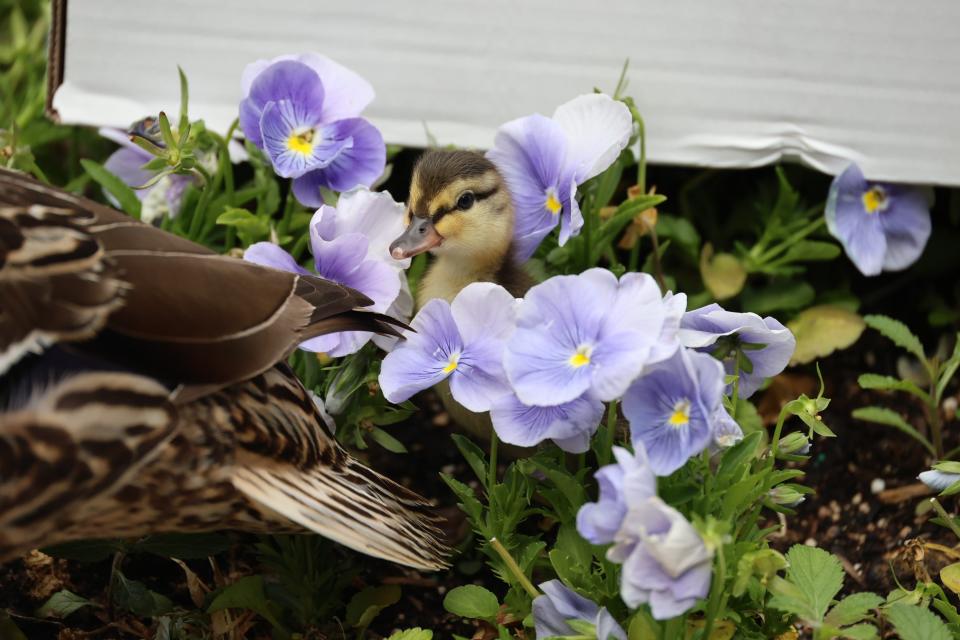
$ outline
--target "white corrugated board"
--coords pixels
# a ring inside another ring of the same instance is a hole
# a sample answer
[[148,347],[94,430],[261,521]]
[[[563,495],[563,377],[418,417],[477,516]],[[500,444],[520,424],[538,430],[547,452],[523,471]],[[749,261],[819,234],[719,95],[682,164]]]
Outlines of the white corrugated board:
[[320,0],[170,0],[68,0],[64,81],[53,101],[64,122],[122,126],[159,109],[176,110],[178,90],[175,64],[183,66],[191,81],[192,113],[222,131],[236,114],[241,68],[254,59],[312,50],[329,56],[364,75],[378,91],[367,115],[392,143],[425,146],[424,122],[440,143],[487,148],[501,122],[536,111],[549,114],[557,104],[597,86],[611,91],[625,58],[630,58],[630,90],[646,118],[649,157],[652,162],[719,167],[753,167],[791,156],[833,174],[853,159],[871,179],[960,185],[960,2],[953,0],[697,0],[584,2],[580,0],[355,0],[349,3]]

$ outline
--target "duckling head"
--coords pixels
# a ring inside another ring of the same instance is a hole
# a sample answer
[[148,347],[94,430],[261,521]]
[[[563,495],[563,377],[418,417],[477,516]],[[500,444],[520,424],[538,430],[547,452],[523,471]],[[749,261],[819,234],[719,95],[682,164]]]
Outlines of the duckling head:
[[498,265],[507,258],[511,247],[514,222],[514,214],[510,195],[502,177],[494,165],[480,153],[460,150],[431,150],[422,155],[414,169],[406,213],[407,229],[389,247],[395,259],[404,259],[428,251],[439,259],[474,264],[478,269]]

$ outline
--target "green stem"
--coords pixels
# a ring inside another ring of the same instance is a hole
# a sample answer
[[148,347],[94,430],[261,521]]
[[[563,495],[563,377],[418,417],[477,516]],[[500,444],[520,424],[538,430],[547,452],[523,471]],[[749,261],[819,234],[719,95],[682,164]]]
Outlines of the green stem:
[[498,438],[495,432],[491,431],[490,438],[489,466],[488,479],[488,487],[492,487],[497,481],[498,476],[497,472],[498,460]]
[[646,156],[645,133],[645,125],[642,117],[635,106],[631,106],[631,112],[634,119],[638,126],[639,148],[637,183],[641,193],[647,193],[646,184]]
[[[788,249],[797,242],[805,238],[825,224],[826,220],[825,216],[820,216],[801,229],[775,245],[755,259],[758,265],[764,266],[772,259]],[[811,212],[823,207],[823,204],[810,209]]]
[[726,563],[722,545],[717,551],[717,568],[707,606],[706,620],[701,637],[702,640],[709,640],[720,604],[723,593],[726,577]]
[[667,621],[663,629],[663,640],[676,640],[684,637],[683,628],[685,621],[685,616],[678,616]]
[[607,413],[607,422],[606,427],[603,433],[603,438],[598,457],[598,462],[600,466],[608,465],[613,459],[612,452],[612,448],[615,442],[618,413],[618,402],[615,400],[608,404]]
[[772,468],[775,463],[775,461],[778,451],[778,447],[781,434],[786,418],[789,414],[787,407],[785,406],[780,412],[775,428],[771,445],[771,453],[769,465]]
[[522,571],[519,566],[500,541],[495,536],[488,541],[507,566],[510,571],[518,582],[531,597],[535,598],[541,595]]
[[640,246],[639,239],[636,240],[638,241],[634,243],[630,250],[628,265],[628,272],[636,272],[639,267],[639,262]]
[[956,536],[960,539],[960,528],[951,516],[946,511],[936,498],[930,498],[929,502],[943,519],[945,520],[947,525]]
[[735,359],[734,374],[735,377],[732,386],[731,400],[732,408],[731,416],[736,422],[737,418],[739,396],[740,353],[738,349]]
[[662,294],[666,294],[667,288],[664,279],[661,261],[659,244],[655,226],[649,228],[653,254],[652,257],[654,274]]

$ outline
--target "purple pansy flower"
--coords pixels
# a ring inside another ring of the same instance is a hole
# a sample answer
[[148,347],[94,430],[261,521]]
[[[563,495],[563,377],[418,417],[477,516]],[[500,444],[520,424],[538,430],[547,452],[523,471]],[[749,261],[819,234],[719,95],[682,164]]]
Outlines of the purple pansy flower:
[[412,322],[413,332],[405,332],[406,340],[398,344],[383,360],[379,379],[384,395],[389,401],[397,403],[448,378],[452,397],[469,410],[476,412],[488,411],[496,400],[510,391],[502,366],[502,355],[505,341],[514,330],[516,300],[501,286],[480,281],[466,286],[450,304],[441,299],[432,299],[420,310]]
[[663,327],[666,314],[659,289],[648,274],[626,273],[619,281],[609,270],[594,268],[577,275],[556,276],[530,289],[519,307],[517,329],[507,344],[504,365],[513,388],[522,403],[540,406],[552,406],[572,401],[589,391],[599,400],[608,401],[619,398],[648,361]]
[[532,605],[536,636],[537,640],[569,636],[582,637],[583,633],[570,627],[569,621],[579,621],[593,626],[596,640],[627,640],[627,635],[606,608],[600,607],[594,602],[580,595],[567,587],[558,579],[539,584],[543,594],[535,598]]
[[656,478],[643,447],[638,446],[634,455],[622,447],[613,447],[613,453],[617,462],[603,467],[594,474],[600,488],[598,502],[588,503],[582,506],[577,515],[577,531],[587,540],[596,545],[608,544],[614,541],[626,515],[630,504],[637,503],[656,495]]
[[[156,176],[158,172],[143,170],[143,166],[155,157],[132,142],[128,133],[118,129],[100,128],[99,134],[121,146],[106,159],[104,167],[119,178],[127,185],[135,189],[134,192],[141,201],[141,218],[143,222],[151,223],[165,216],[173,218],[179,213],[183,194],[187,186],[196,180],[193,176],[183,175],[169,175],[162,178],[154,184],[144,189],[137,188],[146,184]],[[104,189],[104,195],[116,208],[120,205],[111,194]]]
[[604,413],[604,406],[602,402],[586,394],[569,402],[554,406],[540,406],[524,405],[514,393],[509,393],[496,400],[491,407],[490,413],[493,426],[500,439],[509,444],[527,447],[534,446],[548,438],[565,451],[572,453],[583,453],[589,450],[590,439],[597,429]]
[[[410,262],[394,260],[386,249],[394,234],[402,230],[403,205],[394,202],[389,193],[375,193],[364,189],[343,194],[336,208],[324,205],[315,214],[310,224],[311,247],[317,275],[358,290],[373,300],[369,310],[397,314],[401,301],[403,270]],[[304,341],[299,348],[309,351],[327,353],[334,358],[357,352],[374,335],[368,332],[339,332]],[[278,246],[268,242],[258,242],[245,251],[244,258],[252,262],[298,273],[310,273],[295,262],[291,255]]]
[[559,242],[561,246],[583,226],[583,218],[575,198],[578,185],[608,168],[628,144],[633,128],[630,112],[624,104],[602,94],[591,94],[580,96],[557,108],[552,118],[537,114],[516,119],[501,126],[488,156],[498,167],[507,184],[514,202],[516,217],[514,242],[517,258],[523,262],[532,255],[542,240],[559,223],[561,227]]
[[643,446],[648,454],[651,467],[657,475],[666,476],[683,466],[690,457],[704,450],[714,437],[714,418],[718,409],[722,409],[722,396],[724,388],[724,372],[721,363],[709,355],[683,348],[679,350],[669,359],[651,366],[630,386],[623,398],[623,412],[630,424],[631,436],[635,448]]
[[601,489],[598,502],[585,504],[578,513],[577,528],[583,537],[594,544],[615,543],[606,551],[609,561],[623,564],[621,575],[621,596],[627,605],[633,608],[649,602],[654,619],[668,619],[684,613],[709,592],[712,569],[712,554],[701,537],[684,516],[656,496],[656,479],[642,443],[636,443],[633,457],[625,449],[613,448],[617,463],[603,467],[596,474]]
[[265,151],[279,176],[293,178],[293,190],[298,200],[309,207],[323,205],[320,188],[325,187],[337,191],[346,191],[359,185],[369,186],[384,172],[386,153],[385,145],[380,131],[359,115],[375,96],[372,87],[359,75],[319,54],[309,53],[298,56],[286,56],[254,62],[244,70],[241,83],[244,97],[240,105],[240,125],[248,140]]
[[614,544],[608,551],[607,559],[623,564],[621,576],[621,598],[631,609],[648,602],[653,617],[658,620],[669,619],[682,614],[695,605],[697,600],[706,597],[709,591],[712,573],[712,554],[697,531],[683,515],[658,497],[654,496],[631,504]]
[[930,208],[933,202],[933,193],[931,189],[867,181],[857,165],[852,164],[832,181],[825,212],[829,232],[840,241],[850,259],[864,275],[872,276],[884,271],[894,271],[906,269],[920,257],[931,233]]
[[734,342],[722,354],[727,375],[735,372],[736,345],[763,345],[763,347],[745,349],[744,354],[751,364],[752,371],[740,371],[738,387],[739,397],[746,398],[753,394],[762,384],[764,380],[780,373],[787,366],[797,344],[792,332],[772,317],[761,318],[757,314],[730,312],[714,303],[685,313],[682,319],[679,334],[681,345],[706,352],[713,352],[722,346],[717,343],[726,340]]

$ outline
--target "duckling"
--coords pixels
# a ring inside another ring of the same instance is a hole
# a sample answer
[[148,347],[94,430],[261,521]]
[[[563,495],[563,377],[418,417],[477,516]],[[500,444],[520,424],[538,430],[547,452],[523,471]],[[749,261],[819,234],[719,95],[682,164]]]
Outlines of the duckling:
[[406,214],[408,226],[404,233],[391,244],[390,251],[395,259],[404,259],[428,251],[435,257],[419,285],[417,293],[418,309],[434,297],[452,301],[462,288],[473,282],[493,282],[501,285],[516,297],[522,297],[534,282],[516,261],[513,248],[514,209],[511,197],[503,178],[493,163],[478,152],[459,150],[430,150],[422,156],[414,168]]
[[[473,282],[491,282],[499,284],[516,297],[522,297],[535,282],[516,261],[513,247],[514,209],[511,197],[503,178],[493,163],[479,153],[460,150],[430,150],[422,156],[414,168],[406,212],[408,227],[391,245],[390,250],[394,258],[403,259],[429,251],[435,258],[418,286],[417,297],[418,309],[435,297],[451,302],[462,289]],[[471,412],[453,399],[447,382],[436,385],[436,390],[453,421],[476,437],[488,439],[493,430],[489,415]],[[516,456],[523,450],[517,447],[506,447],[506,454]]]

